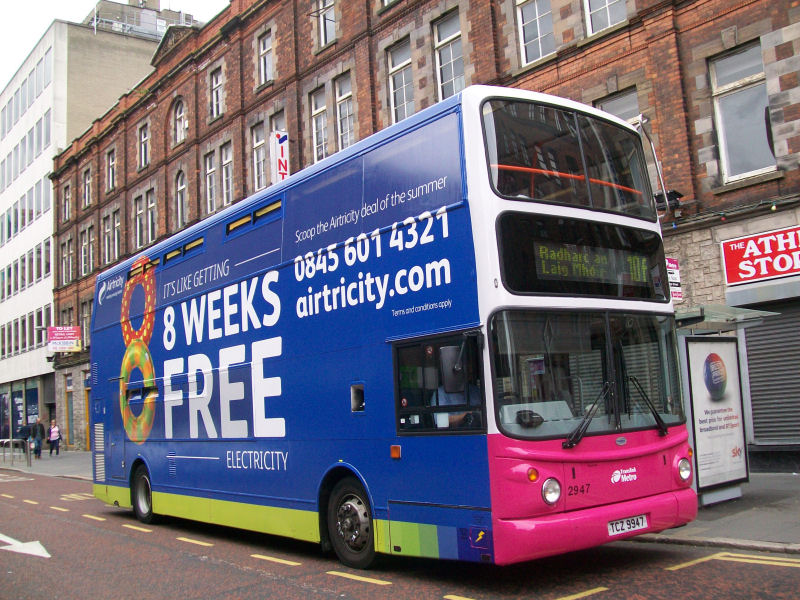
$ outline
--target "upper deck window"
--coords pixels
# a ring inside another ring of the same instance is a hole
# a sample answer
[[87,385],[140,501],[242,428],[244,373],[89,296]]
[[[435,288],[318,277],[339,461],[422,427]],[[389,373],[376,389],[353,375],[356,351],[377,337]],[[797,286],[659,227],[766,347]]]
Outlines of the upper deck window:
[[488,163],[492,184],[497,193],[508,198],[572,205],[625,214],[654,221],[656,214],[640,140],[636,134],[612,123],[573,111],[523,101],[491,100],[484,105],[483,114]]

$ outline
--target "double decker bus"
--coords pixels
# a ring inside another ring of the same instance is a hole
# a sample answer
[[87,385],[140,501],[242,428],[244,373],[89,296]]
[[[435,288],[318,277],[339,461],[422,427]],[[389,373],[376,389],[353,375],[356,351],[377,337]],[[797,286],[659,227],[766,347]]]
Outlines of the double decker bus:
[[684,525],[696,516],[697,505],[680,390],[674,322],[661,236],[639,135],[627,123],[576,102],[519,90],[473,86],[141,252],[97,277],[93,316],[91,356],[94,494],[105,502],[132,509],[141,522],[168,515],[319,543],[350,567],[368,568],[377,553],[510,564]]

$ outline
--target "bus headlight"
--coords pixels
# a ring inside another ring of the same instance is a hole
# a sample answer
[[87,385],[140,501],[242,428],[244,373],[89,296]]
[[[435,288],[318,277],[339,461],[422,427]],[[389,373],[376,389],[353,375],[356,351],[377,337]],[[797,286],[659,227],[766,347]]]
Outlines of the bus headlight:
[[687,482],[690,478],[692,473],[691,465],[690,461],[686,458],[681,458],[678,463],[678,474],[680,478],[683,482]]
[[549,478],[544,481],[542,488],[542,496],[544,501],[549,505],[554,505],[560,499],[561,493],[561,485],[555,478]]

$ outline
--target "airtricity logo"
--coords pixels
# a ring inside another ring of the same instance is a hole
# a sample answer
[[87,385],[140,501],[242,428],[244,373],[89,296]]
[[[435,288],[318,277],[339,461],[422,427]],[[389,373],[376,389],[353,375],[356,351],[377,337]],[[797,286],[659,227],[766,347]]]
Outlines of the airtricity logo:
[[628,468],[618,469],[613,472],[611,478],[611,483],[622,483],[629,482],[637,480],[637,471],[636,467],[630,467]]
[[115,296],[121,294],[124,288],[125,280],[124,275],[120,275],[113,279],[103,282],[98,293],[98,304],[102,305],[104,300]]

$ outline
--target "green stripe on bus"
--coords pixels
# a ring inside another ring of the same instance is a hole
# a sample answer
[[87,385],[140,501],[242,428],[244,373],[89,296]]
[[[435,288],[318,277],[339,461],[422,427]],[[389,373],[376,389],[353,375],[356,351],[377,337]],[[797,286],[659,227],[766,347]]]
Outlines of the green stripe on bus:
[[158,514],[190,519],[219,525],[239,528],[269,534],[295,538],[306,541],[319,542],[319,520],[317,512],[242,503],[158,492],[152,492],[154,513]]
[[[313,542],[319,542],[319,518],[317,512],[241,503],[159,492],[153,492],[153,503],[156,514],[182,518]],[[374,519],[375,550],[380,553],[439,558],[437,526],[407,522],[390,522],[386,520]],[[127,487],[94,484],[93,489],[95,497],[107,503],[126,508],[131,508],[130,491]]]

